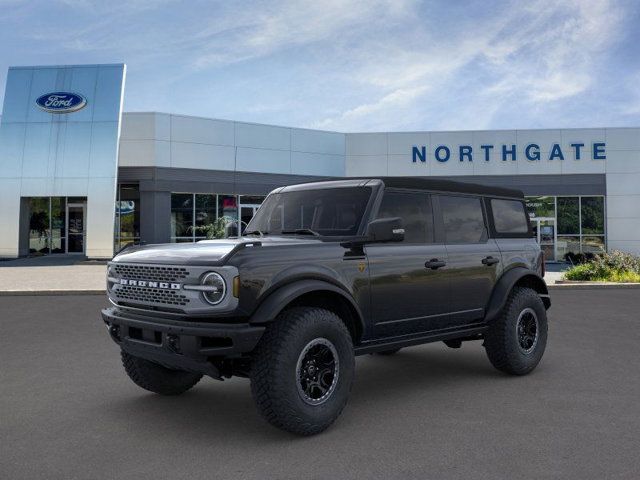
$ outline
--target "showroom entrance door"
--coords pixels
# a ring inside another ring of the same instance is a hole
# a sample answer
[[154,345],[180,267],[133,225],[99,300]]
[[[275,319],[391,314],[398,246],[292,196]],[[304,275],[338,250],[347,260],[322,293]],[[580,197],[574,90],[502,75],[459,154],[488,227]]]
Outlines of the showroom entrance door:
[[85,254],[86,223],[86,203],[67,203],[67,210],[66,214],[67,222],[66,226],[67,248],[67,253],[72,254]]
[[545,256],[545,261],[556,261],[556,242],[557,238],[556,226],[556,222],[555,218],[549,217],[540,217],[532,219],[532,225],[537,240]]

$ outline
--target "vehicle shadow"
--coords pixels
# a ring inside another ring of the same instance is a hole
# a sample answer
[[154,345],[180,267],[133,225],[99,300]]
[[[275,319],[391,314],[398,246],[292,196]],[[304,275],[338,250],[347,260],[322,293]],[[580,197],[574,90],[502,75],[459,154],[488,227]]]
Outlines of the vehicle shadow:
[[[192,390],[178,397],[166,397],[128,388],[125,395],[121,395],[100,407],[103,415],[108,415],[114,421],[127,423],[129,428],[155,435],[157,430],[161,430],[163,435],[181,436],[186,435],[193,441],[199,438],[204,442],[219,438],[229,441],[246,441],[258,443],[265,440],[276,441],[290,441],[293,436],[268,426],[257,413],[251,394],[248,379],[236,379],[220,382],[204,379]],[[367,409],[379,402],[406,402],[411,400],[412,395],[436,395],[442,386],[464,389],[481,378],[495,381],[504,376],[492,368],[482,350],[450,350],[434,345],[405,349],[392,356],[367,355],[358,358],[356,366],[356,378],[349,401],[349,412]]]

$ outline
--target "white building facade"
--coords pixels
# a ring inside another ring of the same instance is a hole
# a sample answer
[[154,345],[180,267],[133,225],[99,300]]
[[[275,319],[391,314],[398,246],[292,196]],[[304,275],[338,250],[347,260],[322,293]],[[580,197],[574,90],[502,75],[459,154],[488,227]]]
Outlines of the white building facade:
[[[109,258],[114,251],[132,242],[190,242],[204,237],[201,228],[222,216],[245,225],[270,190],[282,185],[327,178],[369,176],[404,176],[445,177],[462,181],[519,188],[525,193],[538,238],[549,259],[562,260],[566,254],[617,249],[640,254],[640,128],[553,129],[539,130],[350,133],[321,131],[161,113],[121,113],[124,65],[10,68],[0,129],[0,257],[77,252],[93,258]],[[54,102],[61,95],[64,111],[47,112],[40,103]]]

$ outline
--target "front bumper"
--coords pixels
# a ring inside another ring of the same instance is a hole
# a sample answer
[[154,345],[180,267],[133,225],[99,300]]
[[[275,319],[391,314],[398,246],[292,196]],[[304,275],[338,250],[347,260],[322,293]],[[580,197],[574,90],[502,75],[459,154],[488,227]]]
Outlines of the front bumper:
[[193,322],[153,317],[123,311],[114,306],[102,310],[102,317],[108,328],[111,337],[125,352],[160,364],[169,368],[180,369],[204,374],[220,379],[220,373],[212,361],[212,357],[238,357],[253,350],[264,332],[265,326],[254,326],[246,323],[238,324]]

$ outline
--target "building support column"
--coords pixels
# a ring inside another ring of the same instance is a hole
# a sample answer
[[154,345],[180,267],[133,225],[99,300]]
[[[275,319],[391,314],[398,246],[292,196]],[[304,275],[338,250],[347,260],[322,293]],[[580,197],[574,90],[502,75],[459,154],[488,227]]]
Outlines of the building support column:
[[171,192],[165,191],[147,191],[143,190],[143,185],[140,185],[140,231],[141,241],[147,244],[158,243],[166,243],[170,242],[171,228]]

